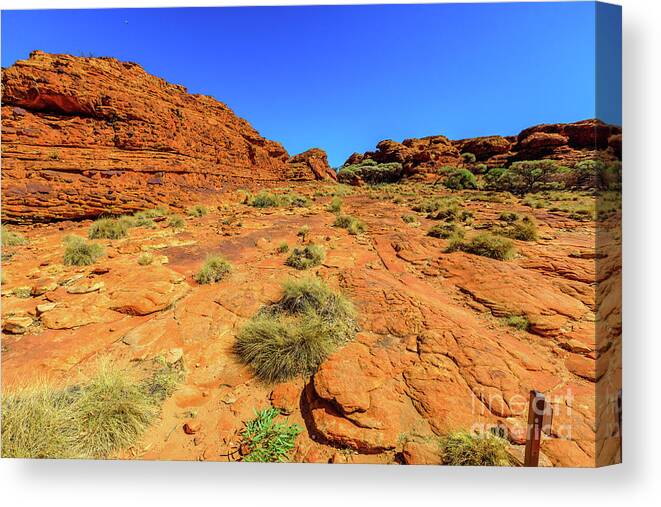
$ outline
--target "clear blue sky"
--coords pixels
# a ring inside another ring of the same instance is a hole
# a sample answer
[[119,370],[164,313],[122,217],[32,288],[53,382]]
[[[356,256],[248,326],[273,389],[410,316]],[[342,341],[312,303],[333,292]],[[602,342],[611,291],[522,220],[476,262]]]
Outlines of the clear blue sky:
[[[225,103],[267,137],[282,142],[291,155],[317,145],[328,151],[331,165],[338,166],[353,152],[372,149],[379,140],[442,134],[455,138],[495,134],[514,134],[531,125],[546,122],[568,122],[595,116],[595,5],[591,2],[569,3],[533,3],[237,8],[123,9],[20,11],[2,11],[2,65],[6,67],[35,49],[58,53],[110,56],[140,63],[146,70],[169,81],[186,86],[190,92],[211,95]],[[613,106],[612,94],[604,96],[611,106],[598,109],[605,121],[621,124],[620,104]],[[601,72],[614,83],[620,70],[604,65]],[[600,18],[604,27],[616,26],[611,13]],[[610,41],[610,50],[619,43]]]

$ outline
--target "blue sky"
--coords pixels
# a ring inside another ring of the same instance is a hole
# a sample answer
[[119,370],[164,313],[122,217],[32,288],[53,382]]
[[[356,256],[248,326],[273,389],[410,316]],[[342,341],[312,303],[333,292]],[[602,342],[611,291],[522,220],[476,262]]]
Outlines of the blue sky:
[[[265,137],[280,141],[292,155],[315,146],[327,149],[331,165],[338,166],[353,152],[371,150],[379,140],[442,134],[455,138],[495,134],[510,135],[536,123],[574,121],[596,116],[594,77],[598,66],[595,54],[595,5],[591,2],[569,3],[527,3],[351,6],[2,11],[2,66],[8,66],[34,49],[77,55],[109,56],[140,63],[146,70],[169,81],[186,86],[190,92],[213,95],[251,123]],[[603,40],[609,54],[602,57],[601,74],[613,86],[598,99],[608,106],[598,108],[604,121],[621,124],[618,74],[621,70],[609,55],[618,49],[619,40]],[[599,25],[617,29],[617,22],[608,10]]]

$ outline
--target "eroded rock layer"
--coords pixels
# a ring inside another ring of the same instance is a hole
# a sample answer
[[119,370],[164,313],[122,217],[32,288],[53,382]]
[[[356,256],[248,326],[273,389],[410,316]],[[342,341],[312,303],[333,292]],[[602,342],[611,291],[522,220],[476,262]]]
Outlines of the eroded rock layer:
[[26,222],[93,217],[105,213],[129,212],[162,203],[172,205],[193,201],[203,194],[288,180],[312,180],[334,177],[322,150],[312,150],[292,159],[282,145],[264,138],[246,121],[236,116],[227,106],[208,96],[189,94],[186,89],[149,74],[139,65],[110,58],[84,58],[35,52],[2,72],[2,173],[3,221]]
[[572,166],[579,161],[598,157],[607,160],[615,160],[621,158],[621,127],[608,125],[598,120],[592,119],[567,124],[546,124],[534,126],[524,130],[516,136],[488,136],[455,140],[451,140],[444,136],[432,136],[415,139],[407,139],[401,142],[385,140],[378,143],[375,151],[370,151],[363,154],[355,153],[348,158],[344,165],[358,163],[365,159],[372,159],[379,163],[398,162],[403,165],[405,176],[433,172],[444,165],[459,166],[463,165],[462,152],[475,154],[477,162],[485,164],[489,167],[497,167],[506,166],[517,160],[531,160],[548,159],[557,160],[562,164]]

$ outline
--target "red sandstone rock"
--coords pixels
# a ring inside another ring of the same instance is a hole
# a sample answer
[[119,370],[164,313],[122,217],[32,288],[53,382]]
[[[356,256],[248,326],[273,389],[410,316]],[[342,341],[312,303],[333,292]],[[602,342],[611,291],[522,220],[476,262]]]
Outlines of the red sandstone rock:
[[172,205],[195,201],[202,194],[293,179],[306,180],[333,178],[322,150],[311,150],[288,164],[289,156],[280,144],[263,138],[244,120],[236,116],[227,106],[208,96],[189,94],[183,86],[171,84],[144,71],[139,65],[110,58],[85,58],[34,51],[28,60],[18,61],[3,72],[2,81],[2,218],[7,221],[26,222],[92,217],[105,213],[127,213],[162,203]]

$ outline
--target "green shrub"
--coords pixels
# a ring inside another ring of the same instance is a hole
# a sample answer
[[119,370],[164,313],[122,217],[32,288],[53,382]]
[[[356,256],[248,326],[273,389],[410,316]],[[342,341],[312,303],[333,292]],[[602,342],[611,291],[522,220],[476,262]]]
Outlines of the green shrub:
[[185,221],[183,217],[175,214],[171,216],[168,222],[168,226],[173,229],[178,230],[182,230],[185,226]]
[[231,264],[223,258],[219,256],[212,256],[207,259],[199,272],[192,278],[200,284],[208,284],[218,282],[227,276],[232,270]]
[[474,164],[476,161],[476,157],[473,153],[467,152],[461,154],[462,160],[463,158],[464,163],[469,164]]
[[88,235],[88,239],[118,239],[126,237],[130,225],[125,220],[110,218],[103,218],[95,221],[90,228]]
[[188,215],[199,218],[204,216],[208,214],[208,210],[206,206],[198,204],[189,208],[187,211]]
[[287,259],[285,263],[287,265],[295,268],[299,270],[304,270],[318,265],[322,263],[325,257],[325,252],[323,247],[313,244],[309,244],[302,248],[296,247]]
[[158,415],[162,400],[161,393],[155,394],[149,389],[158,373],[163,380],[173,373],[160,370],[147,380],[139,381],[125,371],[114,369],[104,364],[97,375],[86,382],[63,388],[57,388],[44,384],[4,393],[2,399],[2,457],[37,458],[106,458],[116,452],[134,445]]
[[282,242],[278,247],[277,251],[280,253],[285,253],[289,251],[289,246],[286,242]]
[[512,223],[515,222],[521,218],[522,217],[518,214],[519,213],[506,211],[507,212],[502,212],[499,217],[499,220],[504,221],[508,223]]
[[384,163],[380,164],[371,159],[367,159],[357,164],[348,165],[341,168],[338,174],[338,181],[341,183],[352,183],[358,178],[369,184],[375,184],[393,182],[399,181],[402,176],[402,166],[399,162]]
[[289,454],[294,449],[296,436],[302,432],[302,428],[296,424],[289,425],[275,422],[275,418],[279,415],[279,410],[272,407],[260,411],[256,411],[255,418],[245,423],[245,427],[241,433],[242,441],[242,447],[247,451],[243,456],[243,461],[250,462],[287,462],[290,458]]
[[299,194],[290,194],[284,197],[283,202],[285,205],[288,204],[294,207],[310,207],[312,204],[311,200],[307,197]]
[[327,210],[333,213],[338,213],[341,211],[342,205],[342,200],[341,198],[336,196],[332,198],[331,202],[327,208]]
[[147,227],[151,228],[155,227],[155,223],[152,216],[149,212],[144,211],[142,212],[137,212],[131,217],[130,224],[131,227]]
[[260,310],[238,333],[235,350],[242,362],[251,366],[258,378],[265,382],[282,382],[300,375],[310,375],[314,373],[323,360],[339,346],[353,339],[357,331],[355,310],[350,301],[340,293],[333,291],[320,278],[308,277],[300,280],[290,280],[283,285],[283,295],[279,301]]
[[308,225],[304,225],[298,230],[297,235],[298,236],[305,240],[310,231],[310,227]]
[[456,190],[469,189],[477,189],[477,181],[475,175],[467,169],[457,169],[447,176],[444,181],[444,185],[448,188]]
[[1,241],[2,247],[23,245],[27,243],[27,239],[23,236],[17,233],[9,231],[3,224],[0,229]]
[[284,196],[280,196],[263,190],[258,194],[251,199],[250,205],[254,207],[261,208],[277,207],[282,206],[287,204],[287,200]]
[[152,264],[154,259],[153,255],[149,253],[144,253],[139,256],[139,257],[137,261],[139,265],[144,266]]
[[510,466],[512,463],[507,451],[508,444],[506,440],[491,434],[487,433],[480,435],[476,435],[466,432],[454,432],[441,439],[441,454],[443,463],[447,465],[458,466]]
[[464,228],[460,225],[452,223],[440,223],[434,225],[428,230],[427,234],[433,237],[445,239],[452,237],[456,237],[461,238],[464,236],[465,232]]
[[499,260],[509,260],[513,258],[516,252],[513,243],[508,239],[487,233],[483,233],[476,236],[469,241],[465,241],[458,238],[453,238],[447,250],[452,251],[460,250],[469,253]]
[[505,321],[508,326],[524,331],[528,330],[529,326],[529,320],[525,316],[517,315],[511,315],[507,317],[506,316]]
[[67,236],[65,240],[64,265],[82,266],[93,264],[103,253],[103,247],[95,243],[87,242],[82,238],[77,236]]
[[333,226],[342,228],[346,229],[352,235],[357,235],[362,233],[366,231],[366,226],[363,222],[356,218],[348,215],[338,215],[334,221]]
[[514,239],[525,241],[536,241],[538,237],[537,227],[532,217],[526,215],[522,216],[516,216],[513,220],[510,214],[505,216],[508,218],[506,225],[497,228],[493,231],[499,235]]
[[407,215],[403,215],[401,218],[405,223],[410,224],[418,223],[417,217],[414,215],[409,215],[411,214]]

